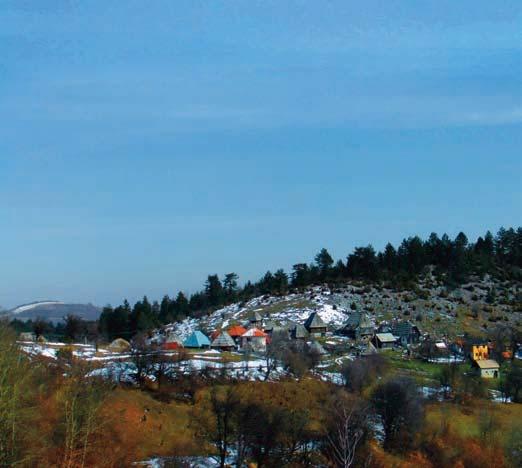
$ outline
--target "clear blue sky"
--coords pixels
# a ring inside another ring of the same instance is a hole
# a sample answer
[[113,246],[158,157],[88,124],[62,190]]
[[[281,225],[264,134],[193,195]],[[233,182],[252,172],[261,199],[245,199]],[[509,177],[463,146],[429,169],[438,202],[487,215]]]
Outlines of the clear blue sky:
[[344,257],[356,245],[370,243],[380,249],[388,239],[395,242],[408,235],[465,231],[473,237],[489,229],[522,224],[522,4],[520,0],[344,1],[158,1],[3,0],[0,7],[0,305],[7,307],[44,298],[115,304],[127,296],[132,302],[145,293],[154,299],[181,289],[189,292],[202,285],[207,273],[238,272],[242,280],[258,278],[266,269],[289,268],[295,261],[311,261],[318,248],[327,247],[336,258]]

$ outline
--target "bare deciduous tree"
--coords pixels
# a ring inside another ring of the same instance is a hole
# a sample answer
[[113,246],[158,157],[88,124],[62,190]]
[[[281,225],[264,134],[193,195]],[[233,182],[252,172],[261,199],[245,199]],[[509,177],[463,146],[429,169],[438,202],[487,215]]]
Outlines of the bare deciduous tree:
[[350,404],[341,400],[334,405],[332,420],[327,436],[328,446],[327,451],[331,460],[336,467],[345,468],[350,468],[354,465],[358,451],[364,443],[367,432],[367,420],[368,408],[360,406],[354,403]]

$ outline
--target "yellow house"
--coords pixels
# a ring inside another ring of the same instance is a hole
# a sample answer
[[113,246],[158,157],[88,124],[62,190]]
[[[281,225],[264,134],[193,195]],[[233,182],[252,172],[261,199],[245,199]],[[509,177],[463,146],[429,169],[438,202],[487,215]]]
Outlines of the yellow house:
[[472,348],[472,360],[475,361],[484,360],[489,358],[489,349],[487,345],[473,345]]
[[479,369],[481,378],[498,378],[499,374],[499,365],[496,361],[488,359],[476,360],[475,363]]

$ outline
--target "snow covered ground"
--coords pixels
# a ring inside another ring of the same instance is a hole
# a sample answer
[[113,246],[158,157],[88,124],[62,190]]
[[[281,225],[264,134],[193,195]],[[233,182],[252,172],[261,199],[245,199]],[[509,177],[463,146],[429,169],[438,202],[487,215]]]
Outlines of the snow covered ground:
[[64,304],[63,302],[59,301],[44,301],[42,302],[38,302],[30,304],[23,305],[15,308],[9,312],[12,314],[20,314],[20,313],[28,311],[40,306],[51,305]]
[[173,323],[165,327],[168,333],[175,333],[182,341],[194,331],[200,329],[211,330],[228,327],[232,323],[248,321],[249,313],[258,312],[263,318],[282,323],[293,322],[303,324],[312,312],[317,312],[323,321],[333,329],[340,327],[347,319],[349,315],[349,310],[339,305],[339,300],[333,299],[329,290],[314,290],[315,294],[290,294],[281,297],[265,296],[256,297],[243,304],[236,303],[222,308],[199,320],[188,318],[180,323]]

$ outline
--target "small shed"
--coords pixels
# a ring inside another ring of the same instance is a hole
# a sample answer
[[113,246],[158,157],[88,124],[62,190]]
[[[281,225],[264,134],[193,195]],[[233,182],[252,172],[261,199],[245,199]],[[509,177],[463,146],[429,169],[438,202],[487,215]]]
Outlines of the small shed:
[[397,339],[393,334],[389,333],[377,333],[374,338],[374,345],[378,348],[383,349],[392,348],[396,342],[398,340]]
[[120,353],[130,351],[131,347],[130,343],[126,340],[122,338],[116,338],[109,344],[108,349],[109,351],[114,352]]
[[199,330],[194,332],[183,342],[183,346],[187,348],[206,348],[210,347],[210,341],[208,337]]
[[255,351],[261,352],[266,349],[267,339],[267,334],[260,330],[256,328],[252,328],[247,331],[241,336],[241,346],[246,347]]
[[482,378],[493,378],[495,379],[499,377],[499,371],[500,367],[498,363],[494,360],[490,359],[483,359],[473,362],[478,369]]
[[211,343],[210,347],[226,351],[231,351],[235,349],[236,345],[234,341],[229,334],[225,330]]
[[325,336],[327,329],[327,327],[317,312],[312,312],[303,325],[312,336]]

